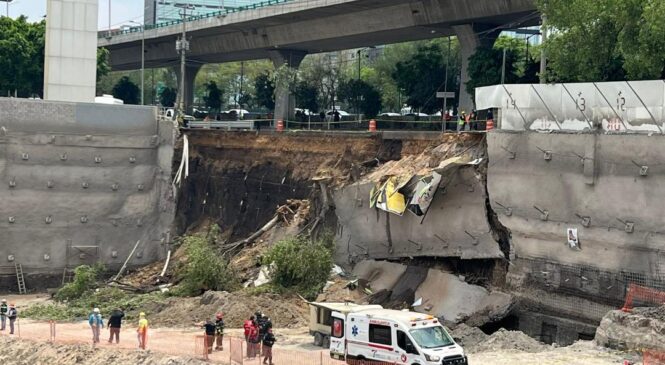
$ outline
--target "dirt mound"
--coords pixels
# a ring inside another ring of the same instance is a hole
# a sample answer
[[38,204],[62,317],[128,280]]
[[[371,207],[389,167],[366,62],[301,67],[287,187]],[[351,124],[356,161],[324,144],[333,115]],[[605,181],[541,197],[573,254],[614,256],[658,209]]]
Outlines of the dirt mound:
[[620,310],[611,311],[604,316],[596,332],[595,341],[598,345],[620,350],[644,348],[651,349],[661,349],[665,348],[665,307],[642,308],[635,308],[630,312],[624,312]]
[[90,345],[61,345],[4,337],[0,337],[0,363],[8,365],[41,364],[56,364],[65,365],[70,364],[97,365],[116,364],[121,365],[125,364],[166,365],[192,365],[205,364],[205,362],[190,358],[169,356],[148,351],[138,351],[96,348],[92,349]]
[[200,297],[192,298],[172,298],[164,303],[155,303],[145,309],[150,313],[151,324],[158,327],[185,327],[194,325],[212,317],[218,312],[223,312],[227,328],[238,328],[242,327],[243,322],[257,311],[261,311],[271,319],[276,328],[296,328],[308,325],[308,309],[306,303],[301,298],[275,294],[264,294],[252,295],[241,292],[232,293],[208,291]]
[[466,349],[471,352],[490,352],[502,350],[514,350],[531,353],[540,352],[545,351],[551,347],[541,343],[522,332],[518,331],[510,331],[503,329],[501,329],[491,335],[484,341],[475,346],[469,346],[471,347]]
[[472,351],[482,343],[488,340],[489,336],[476,327],[472,327],[465,324],[460,324],[452,330],[451,334],[455,340],[458,344],[465,348],[466,351],[473,352],[477,351]]

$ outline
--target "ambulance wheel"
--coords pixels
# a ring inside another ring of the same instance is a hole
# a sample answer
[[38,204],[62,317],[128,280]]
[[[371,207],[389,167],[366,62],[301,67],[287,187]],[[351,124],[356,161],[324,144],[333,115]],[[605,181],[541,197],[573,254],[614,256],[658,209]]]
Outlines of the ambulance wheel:
[[314,335],[314,345],[317,346],[322,346],[323,342],[323,336],[321,333],[317,332]]
[[324,336],[322,343],[322,347],[325,348],[330,348],[330,337],[328,336]]

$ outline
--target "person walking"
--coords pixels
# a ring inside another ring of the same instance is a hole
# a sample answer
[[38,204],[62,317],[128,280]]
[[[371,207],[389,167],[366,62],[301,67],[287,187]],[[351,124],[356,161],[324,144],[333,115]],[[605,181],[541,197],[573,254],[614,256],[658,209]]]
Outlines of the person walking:
[[115,337],[116,344],[120,343],[119,342],[119,336],[121,328],[122,320],[125,315],[121,308],[116,308],[111,314],[108,321],[108,327],[110,331],[109,344],[113,342],[113,338]]
[[144,312],[139,313],[139,321],[137,330],[138,344],[138,345],[140,349],[144,349],[146,348],[146,344],[148,328],[148,321]]
[[263,338],[262,343],[263,341],[263,353],[264,357],[263,364],[273,365],[272,358],[272,348],[276,340],[276,339],[273,333],[272,328],[268,328],[266,333]]
[[89,324],[92,330],[92,334],[93,344],[100,343],[99,337],[101,328],[103,328],[103,320],[99,308],[94,308],[92,313],[89,316]]
[[223,351],[223,341],[225,324],[223,318],[223,313],[216,313],[215,332],[216,341],[216,345],[215,349],[218,350]]
[[462,111],[458,118],[459,118],[458,121],[457,131],[460,132],[464,130],[465,125],[467,117],[465,111]]
[[252,325],[254,321],[254,316],[250,316],[250,318],[244,322],[243,326],[244,332],[245,341],[247,345],[247,357],[250,357],[251,351],[251,347],[249,341],[249,337],[251,330]]
[[11,303],[8,308],[7,315],[8,320],[9,318],[10,335],[14,335],[14,324],[18,317],[18,312],[15,306],[15,304]]
[[6,299],[2,299],[0,303],[0,331],[4,331],[6,327],[6,321],[7,317],[8,307]]
[[211,354],[213,350],[213,345],[215,340],[216,326],[211,320],[206,320],[201,327],[205,329],[204,336],[205,334],[205,342],[207,349],[207,354]]

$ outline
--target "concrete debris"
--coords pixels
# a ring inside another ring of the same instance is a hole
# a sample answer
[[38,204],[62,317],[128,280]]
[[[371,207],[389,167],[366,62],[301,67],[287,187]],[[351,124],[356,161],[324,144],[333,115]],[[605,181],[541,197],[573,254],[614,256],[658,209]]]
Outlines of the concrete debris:
[[443,319],[447,323],[456,323],[467,322],[473,325],[479,326],[489,322],[495,322],[507,316],[513,307],[515,301],[511,295],[495,290],[490,291],[480,286],[466,283],[457,276],[443,271],[382,261],[364,260],[354,267],[354,274],[358,277],[362,289],[370,288],[368,302],[375,304],[381,304],[387,307],[396,308],[409,308],[416,298],[421,298],[421,305],[415,307],[416,311],[428,313]]
[[626,350],[646,348],[647,349],[665,349],[665,306],[647,308],[643,307],[634,308],[630,313],[624,312],[620,310],[612,311],[604,316],[596,332],[595,341],[598,345],[620,350]]
[[483,331],[476,327],[469,326],[465,324],[458,324],[455,328],[451,330],[451,334],[457,343],[463,347],[469,352],[475,352],[471,350],[474,349],[489,338],[489,335],[485,334]]
[[258,287],[268,283],[271,281],[270,269],[267,265],[263,265],[260,269],[257,279],[256,278],[253,282],[253,287]]

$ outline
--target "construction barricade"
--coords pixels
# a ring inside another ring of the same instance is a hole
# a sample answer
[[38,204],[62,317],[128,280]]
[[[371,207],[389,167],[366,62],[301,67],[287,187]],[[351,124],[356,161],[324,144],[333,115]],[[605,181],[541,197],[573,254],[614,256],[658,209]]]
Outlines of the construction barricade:
[[665,304],[665,291],[663,291],[632,283],[628,286],[624,304],[622,310],[625,312],[629,312],[638,304],[637,306],[659,306]]
[[665,365],[665,352],[663,351],[649,350],[645,350],[643,353],[643,365]]

